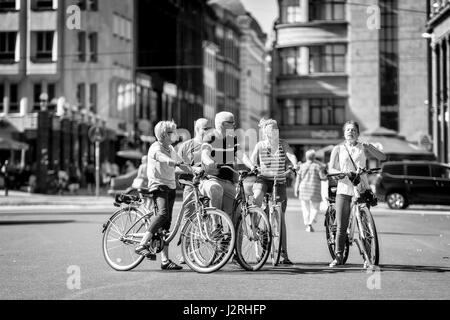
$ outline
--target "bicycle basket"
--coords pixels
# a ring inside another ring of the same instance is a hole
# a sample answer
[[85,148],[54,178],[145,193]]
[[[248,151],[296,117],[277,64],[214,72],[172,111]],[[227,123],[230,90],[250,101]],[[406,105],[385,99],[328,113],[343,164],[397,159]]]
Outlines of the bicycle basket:
[[373,207],[377,206],[378,202],[378,200],[375,194],[370,190],[365,190],[364,193],[361,194],[357,201],[357,203],[365,203],[370,206]]

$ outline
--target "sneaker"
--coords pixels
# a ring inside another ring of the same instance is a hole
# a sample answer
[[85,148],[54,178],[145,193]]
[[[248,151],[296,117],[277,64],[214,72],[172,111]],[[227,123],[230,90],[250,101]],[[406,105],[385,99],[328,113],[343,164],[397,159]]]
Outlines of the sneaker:
[[182,267],[176,264],[170,260],[168,260],[167,263],[161,263],[161,269],[164,270],[179,270],[183,269]]
[[337,254],[335,259],[329,264],[329,267],[333,268],[334,267],[343,265],[343,258],[341,254]]
[[309,225],[310,231],[308,232],[315,232],[315,231],[312,226],[311,224],[310,227]]
[[309,224],[306,228],[306,232],[311,232],[311,227]]

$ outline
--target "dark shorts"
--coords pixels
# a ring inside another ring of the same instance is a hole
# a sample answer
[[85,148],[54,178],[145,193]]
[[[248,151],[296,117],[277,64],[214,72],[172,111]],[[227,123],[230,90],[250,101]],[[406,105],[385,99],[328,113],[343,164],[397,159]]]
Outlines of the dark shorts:
[[[274,181],[260,177],[258,177],[253,186],[253,190],[261,190],[263,194],[269,193],[273,193]],[[277,183],[277,188],[278,202],[282,202],[282,211],[284,212],[286,211],[287,203],[286,183]]]

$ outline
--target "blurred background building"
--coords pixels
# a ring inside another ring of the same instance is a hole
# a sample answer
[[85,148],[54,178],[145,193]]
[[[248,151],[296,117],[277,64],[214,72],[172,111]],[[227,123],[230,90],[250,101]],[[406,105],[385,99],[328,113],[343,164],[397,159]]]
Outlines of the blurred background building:
[[[107,129],[107,138],[102,144],[102,159],[114,160],[116,149],[120,148],[120,139],[132,135],[134,104],[133,85],[134,75],[133,34],[134,0],[102,0],[59,0],[38,1],[12,0],[0,2],[0,94],[1,98],[0,110],[3,124],[14,128],[9,139],[19,140],[29,145],[28,151],[22,156],[21,166],[29,165],[36,174],[41,188],[45,185],[48,170],[68,169],[69,164],[81,169],[94,159],[94,149],[87,136],[88,128],[97,124]],[[80,11],[68,9],[75,4]],[[77,16],[82,19],[77,23]]]
[[342,141],[342,123],[353,118],[361,124],[361,131],[373,131],[380,127],[393,130],[408,140],[417,144],[421,137],[428,134],[427,109],[425,102],[427,98],[427,61],[427,44],[421,36],[425,30],[426,18],[426,2],[402,0],[341,1],[301,0],[279,0],[279,18],[274,26],[275,36],[272,57],[272,114],[281,122],[281,136],[294,146],[298,157],[302,158],[306,149],[312,148],[316,149]]
[[431,128],[433,139],[434,152],[438,157],[441,162],[450,163],[450,140],[449,136],[450,128],[449,112],[450,98],[450,65],[449,61],[450,53],[450,1],[445,0],[428,0],[428,32],[424,35],[428,40],[430,53],[429,58],[430,79],[429,82],[430,89],[429,94],[429,100],[431,124]]

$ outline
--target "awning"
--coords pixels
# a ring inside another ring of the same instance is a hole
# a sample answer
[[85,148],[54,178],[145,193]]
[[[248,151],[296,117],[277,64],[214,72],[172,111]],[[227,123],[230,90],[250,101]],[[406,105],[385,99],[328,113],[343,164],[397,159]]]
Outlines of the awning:
[[0,137],[0,149],[3,150],[28,150],[29,148],[28,144],[20,142],[17,141],[10,138],[4,137]]
[[360,139],[362,141],[371,143],[377,147],[386,154],[417,155],[432,155],[432,153],[422,149],[418,147],[399,137],[383,136],[361,136]]
[[143,157],[143,153],[141,151],[137,150],[124,150],[117,152],[117,156],[121,157],[126,159],[139,160]]

